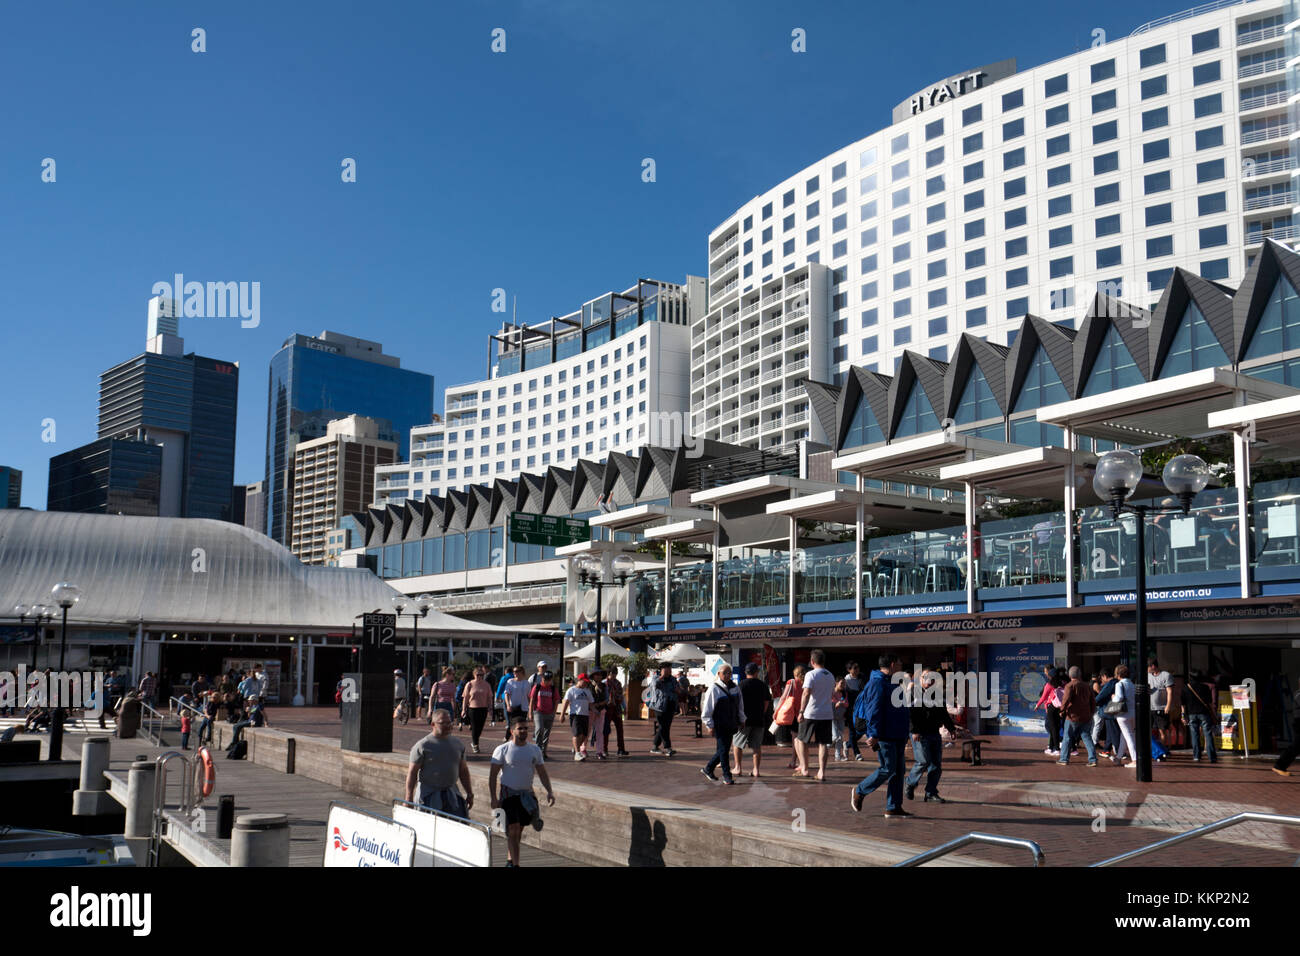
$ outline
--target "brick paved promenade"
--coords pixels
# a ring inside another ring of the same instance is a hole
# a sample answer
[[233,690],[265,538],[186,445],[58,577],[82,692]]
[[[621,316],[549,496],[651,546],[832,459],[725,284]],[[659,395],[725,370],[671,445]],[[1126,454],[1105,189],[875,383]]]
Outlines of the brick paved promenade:
[[[1269,761],[1223,756],[1217,765],[1193,763],[1185,750],[1154,766],[1152,784],[1137,785],[1132,771],[1113,767],[1105,760],[1095,769],[1080,756],[1066,769],[1041,752],[1045,741],[1038,739],[984,737],[984,766],[960,763],[958,747],[947,748],[940,792],[950,801],[947,805],[925,804],[918,799],[906,805],[916,820],[884,820],[882,790],[868,799],[861,815],[849,809],[849,787],[875,768],[875,761],[829,763],[826,783],[790,777],[788,750],[766,748],[761,780],[738,774],[735,788],[707,782],[698,771],[712,751],[712,740],[693,737],[693,722],[679,717],[673,726],[676,757],[650,755],[648,722],[626,721],[629,757],[576,763],[568,757],[569,727],[556,724],[548,768],[557,779],[782,820],[805,819],[808,829],[839,831],[914,845],[918,852],[974,830],[1035,840],[1043,849],[1049,866],[1083,865],[1113,856],[1203,824],[1247,810],[1300,816],[1300,775],[1285,779],[1269,771]],[[1292,866],[1300,854],[1300,828],[1260,824],[1245,824],[1141,859],[1145,866]],[[338,738],[339,723],[336,709],[278,707],[269,712],[274,729]],[[1004,863],[1027,864],[1026,850],[968,847],[962,854]],[[403,752],[428,729],[414,722],[394,728],[394,751]],[[492,748],[505,737],[500,723],[483,731],[482,754],[470,760],[488,762]]]

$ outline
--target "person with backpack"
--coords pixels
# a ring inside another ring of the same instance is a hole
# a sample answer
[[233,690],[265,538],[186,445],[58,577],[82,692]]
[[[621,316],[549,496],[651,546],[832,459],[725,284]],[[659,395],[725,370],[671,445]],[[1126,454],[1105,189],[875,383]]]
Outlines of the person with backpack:
[[717,672],[717,679],[708,689],[702,702],[701,721],[712,733],[715,739],[715,753],[700,772],[709,780],[717,782],[714,770],[721,764],[724,784],[734,785],[730,759],[730,746],[735,733],[745,722],[745,712],[740,689],[731,681],[732,671],[731,665],[723,664]]
[[880,765],[876,771],[858,783],[851,792],[851,807],[856,813],[861,811],[865,797],[883,784],[887,786],[885,818],[906,818],[914,815],[902,808],[903,786],[903,749],[910,731],[910,714],[902,693],[895,693],[896,687],[893,676],[900,668],[900,660],[896,654],[881,654],[878,669],[871,674],[866,689],[858,696],[854,712],[855,725],[865,734],[867,745],[879,753]]
[[1217,734],[1218,715],[1213,705],[1217,702],[1217,695],[1207,682],[1203,673],[1198,670],[1192,672],[1191,678],[1182,688],[1181,697],[1182,719],[1188,730],[1192,751],[1192,758],[1196,763],[1202,760],[1202,733],[1210,764],[1218,762],[1214,739]]
[[654,732],[651,753],[671,756],[676,754],[671,745],[670,732],[673,719],[676,714],[678,705],[678,686],[669,664],[662,664],[657,675],[651,675],[643,692],[643,701],[647,706],[654,721]]
[[1048,747],[1043,751],[1045,755],[1059,756],[1061,743],[1060,724],[1060,708],[1065,681],[1063,672],[1059,669],[1054,671],[1047,667],[1043,667],[1045,681],[1042,691],[1034,709],[1044,708],[1045,714],[1045,725],[1048,738]]

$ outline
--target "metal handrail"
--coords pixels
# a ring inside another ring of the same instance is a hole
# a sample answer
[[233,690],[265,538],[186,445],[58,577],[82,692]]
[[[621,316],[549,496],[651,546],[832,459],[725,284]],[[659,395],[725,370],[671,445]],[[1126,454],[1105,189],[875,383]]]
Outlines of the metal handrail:
[[163,829],[166,824],[167,763],[175,759],[181,759],[184,768],[181,783],[181,797],[178,809],[184,814],[189,814],[197,804],[195,800],[194,771],[197,752],[193,755],[175,751],[168,751],[155,758],[154,806],[147,866],[159,867]]
[[945,855],[972,843],[981,843],[1005,846],[1019,846],[1027,849],[1033,854],[1035,867],[1040,867],[1044,865],[1045,858],[1041,847],[1035,842],[1027,839],[1002,836],[977,832],[971,832],[961,837],[895,864],[894,867],[914,867]]
[[1300,817],[1252,812],[1243,812],[1129,852],[1092,864],[1093,867],[1105,867],[1115,865],[1179,843],[1225,829],[1243,822],[1261,822],[1300,826]]

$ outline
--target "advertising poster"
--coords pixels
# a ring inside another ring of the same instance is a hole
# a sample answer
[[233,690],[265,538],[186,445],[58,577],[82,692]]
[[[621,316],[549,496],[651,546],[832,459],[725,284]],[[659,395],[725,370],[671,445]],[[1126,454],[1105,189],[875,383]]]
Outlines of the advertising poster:
[[988,674],[998,676],[998,714],[996,720],[999,734],[1020,735],[1041,735],[1046,733],[1044,711],[1034,709],[1046,681],[1042,671],[1053,661],[1053,646],[1049,643],[1033,644],[992,645],[985,649]]

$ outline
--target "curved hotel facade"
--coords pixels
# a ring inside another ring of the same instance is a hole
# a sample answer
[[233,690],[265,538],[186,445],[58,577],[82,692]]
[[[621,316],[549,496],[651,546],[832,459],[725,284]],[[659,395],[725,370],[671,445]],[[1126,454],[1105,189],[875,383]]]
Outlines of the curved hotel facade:
[[892,376],[908,351],[939,361],[951,360],[964,332],[1010,347],[1027,314],[1053,321],[1075,319],[1099,287],[1108,296],[1147,307],[1155,305],[1176,266],[1235,287],[1266,238],[1291,243],[1296,235],[1289,56],[1284,3],[1256,0],[1177,14],[1063,59],[1018,72],[1014,59],[965,70],[912,94],[895,108],[891,125],[835,151],[742,205],[708,236],[708,313],[691,325],[691,409],[695,435],[764,448],[826,439],[798,382],[804,378],[844,383],[851,365]]

